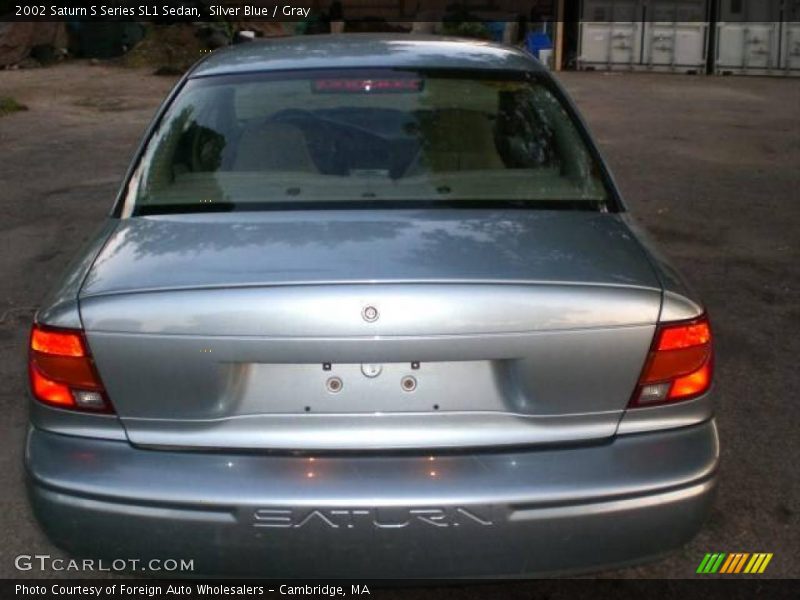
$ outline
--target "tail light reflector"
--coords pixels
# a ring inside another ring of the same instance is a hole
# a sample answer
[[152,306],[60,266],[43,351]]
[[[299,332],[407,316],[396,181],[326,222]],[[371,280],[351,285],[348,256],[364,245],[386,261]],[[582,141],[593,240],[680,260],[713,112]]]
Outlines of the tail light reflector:
[[650,351],[633,397],[630,404],[632,408],[688,400],[704,394],[711,386],[713,371],[712,333],[706,314],[691,321],[660,324],[658,328]]
[[113,411],[88,349],[82,330],[57,329],[34,324],[31,332],[29,356],[29,373],[31,390],[35,398],[42,403],[66,409],[108,413]]

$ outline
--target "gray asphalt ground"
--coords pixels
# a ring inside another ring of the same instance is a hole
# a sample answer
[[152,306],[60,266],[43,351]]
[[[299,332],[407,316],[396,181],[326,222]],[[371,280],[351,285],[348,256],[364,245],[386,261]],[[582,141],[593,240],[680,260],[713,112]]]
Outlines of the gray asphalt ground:
[[[701,534],[685,548],[660,561],[638,567],[598,574],[602,577],[691,578],[705,552],[774,552],[766,576],[800,577],[798,514],[800,445],[800,378],[797,365],[800,351],[800,79],[722,78],[642,74],[566,73],[561,78],[587,118],[608,159],[631,209],[665,252],[690,279],[707,302],[717,339],[718,418],[722,443],[721,485],[713,514]],[[77,62],[40,70],[0,71],[0,95],[11,95],[31,109],[0,118],[0,382],[0,539],[0,577],[20,577],[13,564],[17,554],[60,554],[39,531],[28,508],[23,483],[22,454],[27,415],[25,366],[28,329],[35,307],[73,254],[110,208],[116,188],[142,130],[173,81],[143,72]],[[513,583],[473,590],[476,597],[487,593],[517,596],[526,584]],[[74,573],[42,573],[35,576],[80,576]]]

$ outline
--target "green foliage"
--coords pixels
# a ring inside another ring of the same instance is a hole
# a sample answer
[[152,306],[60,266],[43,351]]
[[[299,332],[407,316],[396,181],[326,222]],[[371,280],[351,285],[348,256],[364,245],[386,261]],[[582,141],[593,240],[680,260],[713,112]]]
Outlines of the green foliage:
[[4,96],[0,96],[0,117],[5,116],[11,114],[15,112],[24,111],[28,110],[28,107],[18,102],[13,98]]
[[452,35],[462,37],[484,39],[490,39],[490,33],[484,23],[477,21],[464,21],[460,22],[445,22],[443,25],[443,33],[447,35]]

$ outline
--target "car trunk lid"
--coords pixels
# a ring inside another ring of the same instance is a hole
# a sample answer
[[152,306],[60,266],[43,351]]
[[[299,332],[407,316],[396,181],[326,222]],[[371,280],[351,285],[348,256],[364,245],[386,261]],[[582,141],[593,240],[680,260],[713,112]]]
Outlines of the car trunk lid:
[[436,448],[580,441],[611,436],[633,390],[651,341],[660,306],[660,288],[646,256],[628,230],[614,215],[567,211],[404,210],[400,211],[332,211],[163,216],[123,220],[96,260],[81,293],[82,318],[101,377],[132,442],[148,446],[263,448],[292,450]]

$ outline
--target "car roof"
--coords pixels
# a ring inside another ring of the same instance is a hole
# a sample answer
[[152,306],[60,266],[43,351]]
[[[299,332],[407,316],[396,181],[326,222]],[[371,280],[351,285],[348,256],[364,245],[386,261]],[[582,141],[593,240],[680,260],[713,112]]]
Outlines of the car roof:
[[401,67],[529,71],[542,71],[543,67],[533,56],[519,49],[482,40],[407,34],[323,34],[280,38],[244,43],[215,52],[196,66],[191,73],[190,77],[200,77],[251,72],[264,72],[286,70],[347,68],[384,68]]

